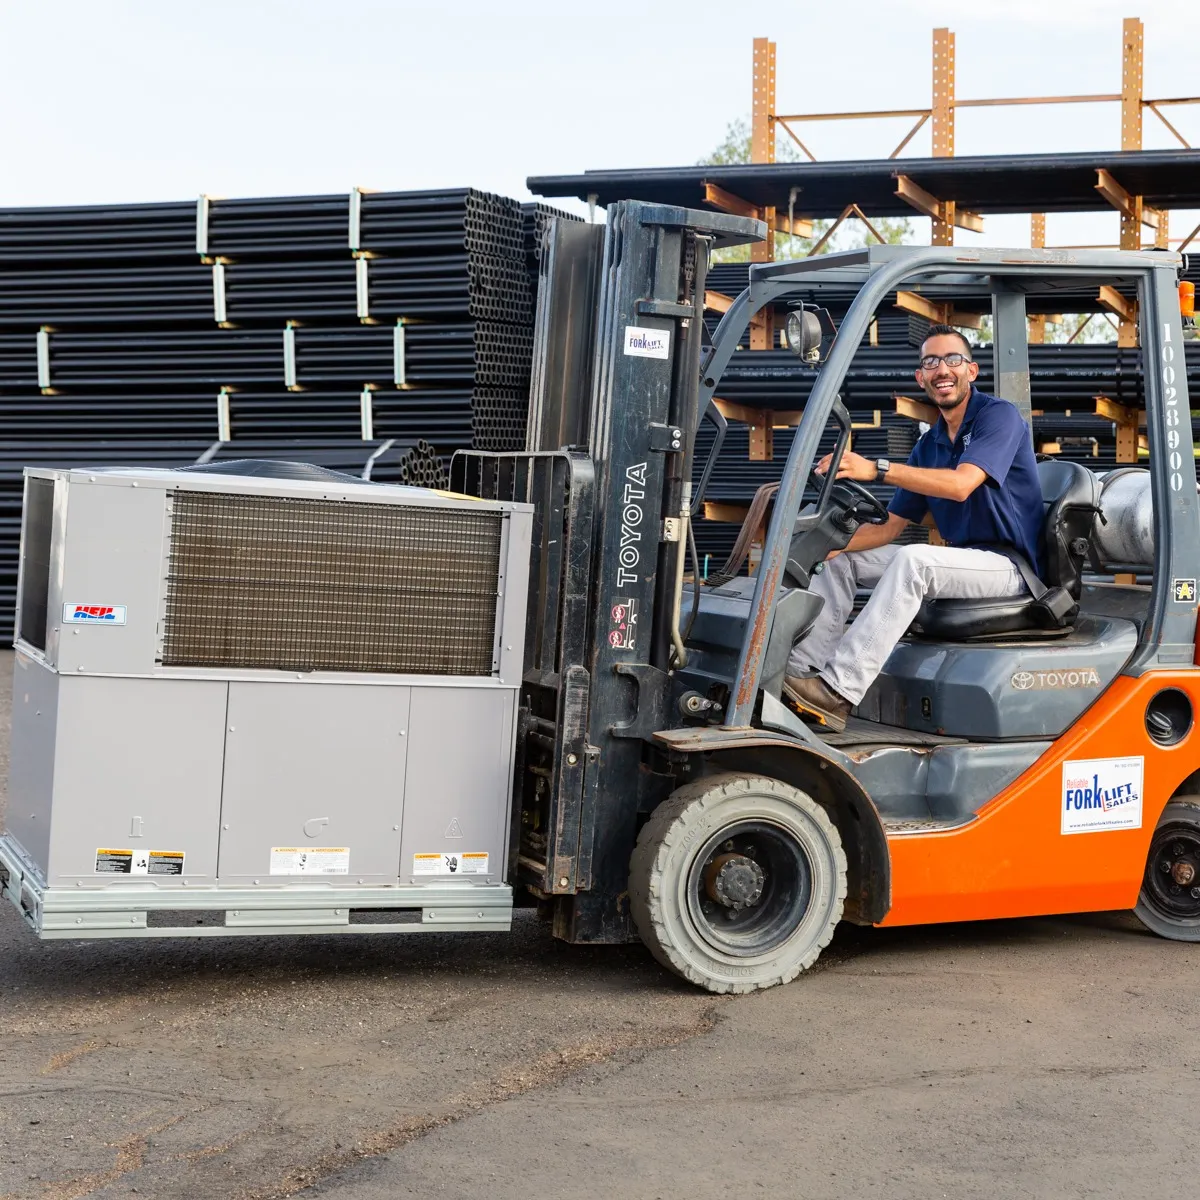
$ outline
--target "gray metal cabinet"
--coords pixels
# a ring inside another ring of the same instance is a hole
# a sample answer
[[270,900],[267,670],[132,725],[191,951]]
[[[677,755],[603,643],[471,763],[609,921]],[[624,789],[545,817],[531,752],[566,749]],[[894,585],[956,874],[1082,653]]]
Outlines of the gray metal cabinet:
[[222,882],[281,883],[303,878],[315,883],[396,883],[404,805],[410,687],[234,681],[230,683],[221,822],[219,871]]

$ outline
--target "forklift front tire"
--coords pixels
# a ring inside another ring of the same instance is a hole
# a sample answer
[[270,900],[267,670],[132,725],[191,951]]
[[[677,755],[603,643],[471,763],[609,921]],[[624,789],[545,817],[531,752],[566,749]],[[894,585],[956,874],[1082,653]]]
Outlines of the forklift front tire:
[[1180,796],[1167,803],[1156,828],[1150,847],[1144,879],[1135,910],[1137,917],[1149,930],[1168,939],[1191,942],[1200,942],[1200,796]]
[[642,940],[660,963],[698,986],[717,993],[743,993],[787,982],[812,964],[831,938],[842,913],[847,889],[847,863],[838,831],[824,810],[805,792],[768,776],[721,772],[682,786],[654,811],[641,830],[631,861],[630,898],[632,915]]

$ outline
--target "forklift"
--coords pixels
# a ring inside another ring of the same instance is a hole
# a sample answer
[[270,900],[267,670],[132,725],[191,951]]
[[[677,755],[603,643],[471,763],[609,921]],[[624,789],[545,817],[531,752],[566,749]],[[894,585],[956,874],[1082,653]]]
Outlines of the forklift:
[[[1160,936],[1200,941],[1200,755],[1191,739],[1200,689],[1195,645],[1200,537],[1184,356],[1180,255],[1166,253],[878,247],[750,267],[749,283],[704,346],[704,282],[711,248],[763,239],[766,230],[754,220],[629,201],[610,206],[605,228],[557,223],[543,268],[528,452],[513,454],[458,453],[451,472],[455,491],[534,503],[535,520],[510,869],[568,942],[617,942],[639,936],[662,965],[712,992],[745,992],[789,981],[815,961],[840,921],[885,926],[1129,909]],[[1066,600],[1052,621],[1034,598],[929,601],[842,733],[808,721],[780,696],[788,653],[821,609],[808,584],[830,552],[844,547],[862,522],[887,520],[885,507],[865,486],[835,479],[852,427],[838,390],[878,306],[902,286],[937,299],[991,296],[997,391],[1030,418],[1027,301],[1114,283],[1138,301],[1150,459],[1131,484],[1154,513],[1143,562],[1098,563],[1098,530],[1129,531],[1129,511],[1103,511],[1102,480],[1077,462],[1042,461],[1047,587]],[[786,344],[809,362],[824,359],[783,468],[755,573],[702,583],[692,529],[725,425],[712,400],[756,313],[787,304]],[[850,284],[858,291],[838,330],[810,297]],[[693,463],[700,421],[719,426],[709,463]],[[812,473],[822,438],[832,423],[837,439],[827,475]]]
[[[610,207],[605,225],[554,222],[542,260],[526,450],[455,454],[449,493],[376,484],[301,464],[207,463],[183,471],[27,469],[17,619],[10,827],[0,837],[0,890],[41,938],[418,933],[509,929],[515,900],[536,904],[558,938],[574,943],[643,942],[664,966],[711,992],[746,992],[787,982],[815,961],[840,921],[885,926],[1128,909],[1162,937],[1200,941],[1200,760],[1194,736],[1200,527],[1184,354],[1178,253],[876,247],[756,267],[709,341],[703,316],[711,250],[765,239],[765,225],[746,218],[628,200]],[[835,477],[852,429],[839,389],[877,309],[901,286],[940,300],[986,297],[991,304],[997,392],[1030,417],[1026,308],[1103,284],[1137,299],[1146,403],[1148,465],[1100,477],[1067,460],[1041,463],[1049,607],[1038,596],[928,602],[842,731],[810,722],[781,698],[787,657],[823,604],[809,585],[829,554],[887,511],[870,489]],[[788,347],[809,362],[823,361],[783,467],[756,571],[703,580],[693,530],[726,428],[713,398],[756,313],[785,306]],[[855,293],[838,329],[813,296]],[[704,463],[695,460],[701,421],[717,429]],[[823,477],[812,470],[833,429],[832,465]]]

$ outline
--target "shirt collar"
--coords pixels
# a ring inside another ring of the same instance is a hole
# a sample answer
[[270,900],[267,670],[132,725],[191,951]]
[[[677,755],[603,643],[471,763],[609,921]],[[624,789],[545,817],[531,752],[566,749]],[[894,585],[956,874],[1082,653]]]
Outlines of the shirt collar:
[[[983,395],[972,382],[966,405],[966,409],[963,420],[959,428],[959,435],[960,439],[978,414],[979,410],[984,405]],[[953,447],[944,418],[940,414],[935,425],[935,436],[937,440],[948,447]]]

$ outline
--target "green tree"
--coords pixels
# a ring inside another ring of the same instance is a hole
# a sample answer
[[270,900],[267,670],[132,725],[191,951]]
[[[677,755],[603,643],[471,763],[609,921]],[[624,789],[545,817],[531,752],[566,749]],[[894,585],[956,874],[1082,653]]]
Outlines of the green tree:
[[[751,132],[749,121],[743,117],[730,122],[722,141],[699,165],[732,165],[750,162]],[[807,239],[782,233],[776,234],[776,258],[796,258],[808,256],[833,223],[828,218],[813,221],[813,236]],[[855,248],[874,243],[876,239],[858,219],[850,218],[842,224],[816,253],[825,253],[835,250]],[[871,221],[887,244],[903,244],[912,237],[912,223],[905,218],[884,218]],[[793,141],[781,130],[777,132],[776,162],[794,162],[805,161]],[[749,261],[750,249],[747,245],[716,251],[713,257],[716,262]]]
[[1098,312],[1090,315],[1084,314],[1064,314],[1062,322],[1047,322],[1045,329],[1045,342],[1055,344],[1071,342],[1075,344],[1100,344],[1114,342],[1118,334],[1112,321],[1106,314]]

